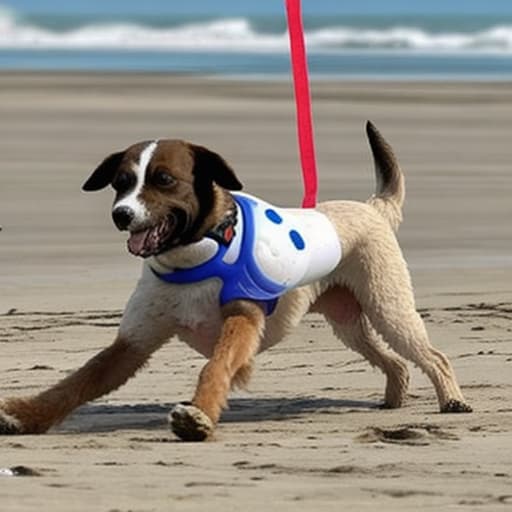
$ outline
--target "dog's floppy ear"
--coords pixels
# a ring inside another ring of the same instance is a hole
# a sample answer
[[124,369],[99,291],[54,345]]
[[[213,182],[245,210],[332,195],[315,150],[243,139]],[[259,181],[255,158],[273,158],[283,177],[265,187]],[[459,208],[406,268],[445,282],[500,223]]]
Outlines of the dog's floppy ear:
[[112,154],[103,160],[103,161],[93,172],[82,187],[82,190],[87,191],[96,191],[106,187],[111,183],[125,153],[124,151]]
[[233,170],[220,155],[201,146],[191,145],[192,154],[194,158],[194,175],[200,177],[207,177],[222,187],[231,190],[241,190],[243,186],[236,176]]

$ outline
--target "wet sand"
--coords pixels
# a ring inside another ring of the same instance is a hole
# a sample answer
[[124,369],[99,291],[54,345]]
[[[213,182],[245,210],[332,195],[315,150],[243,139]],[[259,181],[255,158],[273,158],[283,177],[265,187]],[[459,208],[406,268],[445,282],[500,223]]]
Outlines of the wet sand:
[[[203,359],[177,340],[157,352],[148,367],[119,391],[86,406],[46,436],[0,438],[0,496],[2,510],[106,511],[218,510],[340,510],[340,506],[352,510],[498,510],[512,504],[512,230],[511,172],[512,87],[508,84],[314,82],[313,87],[318,159],[321,176],[321,199],[344,198],[363,200],[374,191],[372,164],[364,133],[364,121],[371,118],[394,146],[406,175],[407,199],[399,237],[413,276],[418,304],[434,344],[450,356],[466,397],[476,411],[470,415],[438,415],[434,392],[426,377],[413,368],[409,400],[403,410],[380,411],[384,377],[335,339],[320,317],[311,315],[288,341],[260,356],[249,392],[235,392],[214,441],[199,445],[177,442],[166,426],[166,413],[174,403],[190,397]],[[290,84],[147,75],[23,74],[0,74],[0,284],[0,397],[32,393],[58,380],[113,340],[122,309],[138,276],[141,263],[126,253],[124,235],[116,232],[110,220],[111,192],[84,194],[79,188],[95,165],[109,153],[137,141],[160,137],[184,138],[211,147],[226,157],[250,192],[282,205],[300,204],[301,186],[297,158],[293,99]],[[1,469],[21,465],[35,470],[41,476],[3,477]]]

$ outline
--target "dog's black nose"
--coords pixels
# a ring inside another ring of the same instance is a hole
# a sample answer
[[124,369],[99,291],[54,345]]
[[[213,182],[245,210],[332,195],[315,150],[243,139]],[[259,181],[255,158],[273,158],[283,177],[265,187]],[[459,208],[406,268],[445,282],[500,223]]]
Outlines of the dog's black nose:
[[112,217],[114,222],[116,226],[119,230],[126,230],[132,221],[134,217],[134,213],[132,209],[126,206],[121,206],[115,208],[112,213]]

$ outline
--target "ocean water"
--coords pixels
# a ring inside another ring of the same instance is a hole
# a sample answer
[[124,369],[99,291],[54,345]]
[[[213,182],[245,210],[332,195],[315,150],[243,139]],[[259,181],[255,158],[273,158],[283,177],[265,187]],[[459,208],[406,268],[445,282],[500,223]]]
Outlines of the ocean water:
[[[97,15],[86,12],[22,13],[0,7],[0,70],[148,71],[218,75],[240,75],[262,79],[288,76],[289,72],[288,40],[284,14],[263,14],[247,16],[226,16],[167,14]],[[469,14],[449,15],[424,14],[411,16],[397,15],[328,15],[324,14],[304,16],[310,73],[316,77],[430,79],[512,80],[512,15]]]

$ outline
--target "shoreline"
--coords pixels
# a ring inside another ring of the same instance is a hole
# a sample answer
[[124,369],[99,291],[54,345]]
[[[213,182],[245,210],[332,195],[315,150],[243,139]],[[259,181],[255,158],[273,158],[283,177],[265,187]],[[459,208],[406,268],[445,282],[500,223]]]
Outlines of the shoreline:
[[[128,72],[151,73],[155,72],[193,74],[197,76],[239,76],[243,79],[254,77],[276,79],[290,75],[290,58],[287,46],[278,52],[238,51],[238,49],[180,49],[169,50],[89,48],[20,48],[14,49],[0,48],[0,70],[25,70],[85,72]],[[310,47],[308,58],[310,75],[313,79],[329,77],[351,80],[358,77],[365,80],[399,80],[414,81],[426,79],[438,81],[456,79],[471,81],[512,79],[512,60],[509,50],[451,51],[447,49],[440,52],[425,50],[379,50],[371,49],[316,52]]]

